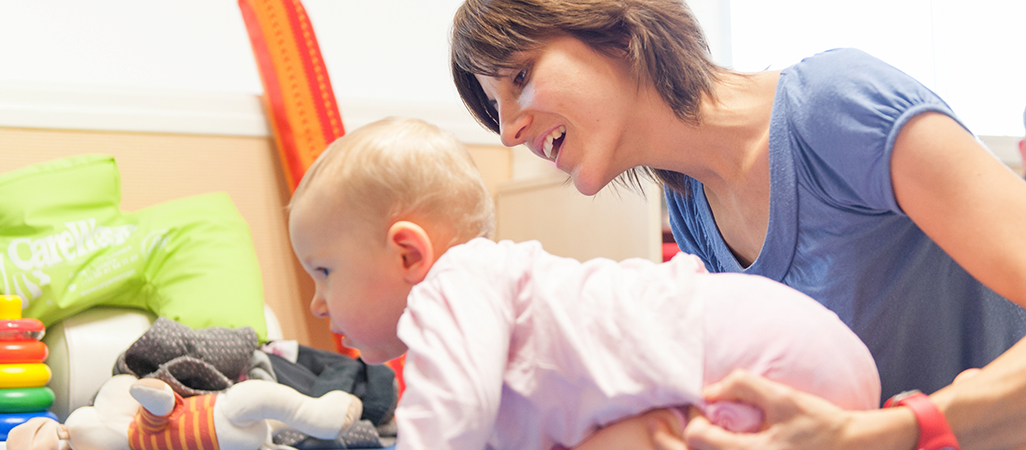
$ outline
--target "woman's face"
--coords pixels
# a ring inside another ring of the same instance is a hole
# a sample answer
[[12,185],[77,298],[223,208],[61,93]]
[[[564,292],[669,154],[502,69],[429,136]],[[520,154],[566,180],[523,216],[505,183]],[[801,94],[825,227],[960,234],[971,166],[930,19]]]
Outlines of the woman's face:
[[514,58],[515,69],[502,72],[493,77],[478,75],[478,80],[488,98],[499,113],[500,134],[504,146],[524,144],[537,156],[554,162],[556,167],[570,175],[581,194],[593,195],[621,173],[637,165],[632,162],[630,135],[625,136],[640,89],[636,78],[631,74],[625,61],[597,51],[578,39],[570,37],[559,37],[550,40],[537,49],[517,54]]

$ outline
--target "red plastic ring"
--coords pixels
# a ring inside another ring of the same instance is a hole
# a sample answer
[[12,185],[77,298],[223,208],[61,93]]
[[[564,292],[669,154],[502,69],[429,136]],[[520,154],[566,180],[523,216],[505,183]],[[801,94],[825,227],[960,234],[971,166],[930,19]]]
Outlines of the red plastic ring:
[[36,340],[21,340],[17,341],[0,341],[0,364],[35,363],[40,363],[45,361],[48,356],[48,348],[43,342]]

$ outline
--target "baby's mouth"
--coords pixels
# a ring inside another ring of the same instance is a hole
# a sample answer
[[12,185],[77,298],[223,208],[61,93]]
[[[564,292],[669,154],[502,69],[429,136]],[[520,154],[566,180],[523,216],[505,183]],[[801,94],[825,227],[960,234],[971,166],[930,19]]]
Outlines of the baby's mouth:
[[555,161],[558,155],[562,143],[565,136],[566,129],[565,125],[560,127],[547,136],[543,145],[543,151],[545,158],[551,161]]

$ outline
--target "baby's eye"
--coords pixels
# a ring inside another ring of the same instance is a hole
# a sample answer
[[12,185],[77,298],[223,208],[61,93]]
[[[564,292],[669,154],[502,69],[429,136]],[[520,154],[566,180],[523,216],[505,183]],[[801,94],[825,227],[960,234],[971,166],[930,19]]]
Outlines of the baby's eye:
[[327,277],[328,276],[330,272],[329,269],[325,268],[317,268],[316,271],[320,273],[325,277]]

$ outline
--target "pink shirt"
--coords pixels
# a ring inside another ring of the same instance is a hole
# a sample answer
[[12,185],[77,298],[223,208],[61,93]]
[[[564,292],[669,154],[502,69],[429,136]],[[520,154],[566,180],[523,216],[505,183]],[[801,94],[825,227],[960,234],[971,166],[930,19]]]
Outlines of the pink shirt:
[[709,274],[696,256],[681,253],[663,265],[642,259],[578,261],[546,254],[538,242],[493,242],[482,238],[451,248],[435,263],[425,280],[413,288],[398,327],[399,336],[409,347],[403,373],[406,387],[396,413],[398,432],[397,449],[549,449],[558,444],[571,448],[603,425],[656,408],[700,403],[700,388],[725,376],[735,368],[745,368],[825,398],[846,409],[870,409],[879,406],[880,386],[875,364],[868,350],[837,316],[800,292],[758,276],[735,274]]

